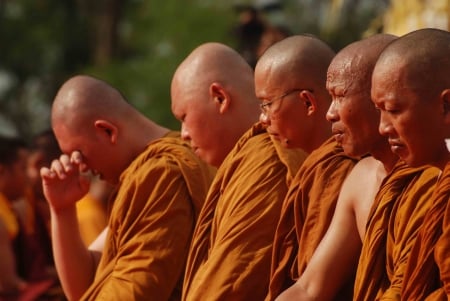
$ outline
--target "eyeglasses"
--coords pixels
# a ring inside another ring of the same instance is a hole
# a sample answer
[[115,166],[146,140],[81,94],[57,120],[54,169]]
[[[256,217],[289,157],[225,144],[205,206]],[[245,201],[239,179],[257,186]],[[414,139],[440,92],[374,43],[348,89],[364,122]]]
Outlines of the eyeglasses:
[[[279,96],[271,99],[272,100],[267,100],[263,101],[260,105],[261,110],[263,114],[268,115],[269,113],[273,113],[277,112],[280,108],[282,103],[282,100],[287,96],[295,92],[299,92],[305,90],[311,92],[313,92],[313,90],[307,89],[297,88],[299,89],[291,89]],[[279,100],[278,104],[277,106],[273,105]]]

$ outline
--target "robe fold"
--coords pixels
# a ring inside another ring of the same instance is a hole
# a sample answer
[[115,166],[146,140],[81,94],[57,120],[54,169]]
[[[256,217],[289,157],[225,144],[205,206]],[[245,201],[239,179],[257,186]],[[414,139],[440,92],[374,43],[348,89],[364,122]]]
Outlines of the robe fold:
[[330,138],[316,150],[309,155],[296,175],[284,201],[281,216],[277,228],[274,240],[274,247],[271,266],[271,277],[269,290],[266,300],[273,300],[296,281],[303,271],[328,228],[331,221],[342,184],[348,174],[356,164],[357,160],[344,155],[342,148],[337,145],[334,138]]
[[368,219],[360,258],[357,271],[354,292],[354,300],[362,301],[385,300],[399,300],[407,261],[411,253],[411,249],[417,237],[418,230],[422,224],[425,214],[431,205],[430,198],[436,184],[439,173],[439,169],[431,167],[410,168],[403,161],[399,161],[383,181],[371,209]]
[[272,140],[261,124],[257,124],[244,134],[226,158],[218,170],[199,218],[192,242],[183,287],[183,300],[234,300],[263,300],[268,287],[273,239],[282,204],[290,181],[307,155],[302,150],[291,150],[282,148],[278,142]]
[[212,169],[200,160],[193,152],[188,143],[181,140],[179,133],[171,132],[162,138],[154,141],[136,158],[122,174],[111,211],[108,224],[109,230],[102,256],[93,283],[83,296],[81,300],[179,300],[181,291],[177,284],[181,284],[191,238],[198,213],[203,203],[213,176]]
[[402,292],[402,300],[447,300],[446,294],[450,296],[450,273],[449,269],[450,247],[450,208],[449,204],[450,192],[450,163],[448,163],[441,176],[436,186],[434,194],[431,198],[432,205],[426,215],[415,244],[412,249],[410,258],[405,272],[404,285]]

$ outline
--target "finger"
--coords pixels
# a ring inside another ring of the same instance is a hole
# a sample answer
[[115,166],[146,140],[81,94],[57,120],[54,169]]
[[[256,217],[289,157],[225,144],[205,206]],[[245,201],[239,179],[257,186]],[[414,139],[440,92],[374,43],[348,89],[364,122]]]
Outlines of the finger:
[[73,163],[72,164],[71,160],[68,155],[63,154],[62,156],[61,154],[59,161],[62,166],[62,167],[66,173],[70,173],[74,168]]
[[79,165],[83,162],[83,157],[80,151],[77,150],[77,151],[72,152],[71,157],[71,162],[72,162]]
[[67,175],[66,170],[62,162],[62,161],[66,160],[65,159],[61,157],[60,160],[53,160],[51,164],[50,170],[55,173],[56,176],[61,179],[65,179]]
[[40,174],[42,179],[44,180],[51,179],[55,178],[56,174],[50,169],[46,167],[42,167],[40,170]]

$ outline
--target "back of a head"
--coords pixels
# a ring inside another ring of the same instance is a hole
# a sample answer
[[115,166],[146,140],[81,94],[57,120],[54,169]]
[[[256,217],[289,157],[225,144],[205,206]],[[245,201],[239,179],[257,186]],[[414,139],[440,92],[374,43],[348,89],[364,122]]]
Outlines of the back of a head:
[[450,71],[450,32],[438,29],[426,28],[414,31],[403,36],[390,44],[383,52],[378,60],[377,65],[392,66],[400,66],[406,70],[405,78],[408,85],[419,91],[421,90],[429,95],[440,93],[442,90],[450,87],[450,78],[448,75]]
[[175,73],[172,82],[172,92],[177,89],[190,93],[197,90],[201,90],[206,93],[211,83],[218,82],[228,89],[235,97],[254,100],[253,71],[250,66],[241,55],[231,48],[223,44],[211,42],[203,44],[193,50],[185,60],[180,64]]
[[118,120],[126,113],[130,106],[126,102],[121,94],[115,89],[103,81],[86,75],[79,75],[71,78],[65,82],[59,90],[53,103],[52,110],[52,125],[59,124],[63,124],[67,127],[71,127],[75,128],[79,131],[87,125],[92,120],[96,118],[111,118]]

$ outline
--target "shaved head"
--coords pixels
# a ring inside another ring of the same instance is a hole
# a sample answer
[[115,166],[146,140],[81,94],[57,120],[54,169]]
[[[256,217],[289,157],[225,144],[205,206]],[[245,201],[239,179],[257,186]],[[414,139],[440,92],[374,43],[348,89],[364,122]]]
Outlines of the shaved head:
[[168,130],[154,123],[127,103],[119,91],[103,81],[86,75],[79,75],[71,78],[62,85],[55,98],[52,108],[52,127],[61,149],[63,153],[70,154],[76,151],[82,154],[86,168],[91,169],[94,173],[98,173],[103,179],[111,183],[117,183],[120,175],[135,157],[141,153],[148,143],[163,136]]
[[366,92],[368,96],[368,100],[370,100],[370,94],[371,78],[373,70],[378,58],[385,47],[397,38],[396,36],[388,34],[378,34],[350,44],[338,52],[328,68],[327,79],[327,83],[333,82],[345,80],[345,86],[344,88],[346,93],[357,92],[362,91]]
[[302,35],[296,35],[284,39],[268,48],[259,60],[255,68],[255,90],[257,96],[264,105],[270,104],[270,110],[261,115],[261,121],[268,125],[268,131],[275,139],[280,141],[287,148],[301,148],[310,153],[330,137],[330,127],[325,117],[327,109],[331,102],[331,98],[326,89],[326,77],[327,69],[335,54],[333,50],[325,43],[319,39],[312,36]]
[[[186,93],[190,93],[194,90],[202,89],[205,94],[208,90],[209,85],[213,82],[217,82],[232,91],[239,91],[239,93],[246,93],[248,96],[253,94],[253,71],[250,66],[239,53],[227,46],[219,43],[205,43],[193,50],[185,60],[180,64],[175,73],[172,82],[172,89],[181,89]],[[195,85],[191,84],[195,81]]]
[[253,124],[257,122],[259,111],[258,103],[254,91],[253,70],[243,57],[234,50],[227,46],[219,43],[205,43],[194,49],[179,66],[174,74],[171,87],[172,111],[176,118],[181,121],[182,136],[185,140],[189,140],[197,155],[210,164],[219,166],[228,153],[239,139]]
[[273,76],[281,77],[283,81],[301,83],[303,87],[310,87],[314,90],[324,90],[324,84],[326,80],[326,74],[329,64],[334,56],[334,52],[329,46],[319,39],[312,36],[300,35],[286,38],[270,47],[262,56],[257,63],[257,68],[271,68]]
[[387,69],[391,66],[399,66],[403,70],[401,75],[409,86],[414,86],[417,91],[428,95],[432,92],[434,97],[443,90],[450,87],[450,78],[447,73],[450,69],[450,32],[437,29],[428,28],[418,30],[405,35],[387,47],[380,57],[377,64],[378,68],[383,67]]
[[52,108],[52,125],[61,123],[68,127],[74,127],[79,128],[88,125],[90,121],[100,118],[105,118],[105,117],[117,119],[127,111],[130,107],[119,92],[103,81],[97,79],[89,76],[81,75],[71,78],[62,85],[55,98]]
[[373,101],[381,112],[379,132],[388,137],[392,150],[411,166],[430,164],[443,168],[448,160],[449,154],[444,140],[450,136],[450,79],[449,75],[450,69],[450,33],[442,30],[426,28],[415,31],[401,37],[387,46],[380,56],[373,70],[371,95]]
[[371,101],[371,76],[377,60],[383,49],[397,37],[391,35],[379,34],[350,44],[341,50],[335,57],[328,68],[327,79],[327,88],[333,100],[327,112],[327,118],[332,124],[332,130],[336,140],[343,148],[347,155],[358,157],[370,154],[390,167],[390,163],[396,159],[390,150],[386,138],[378,133],[379,113]]

